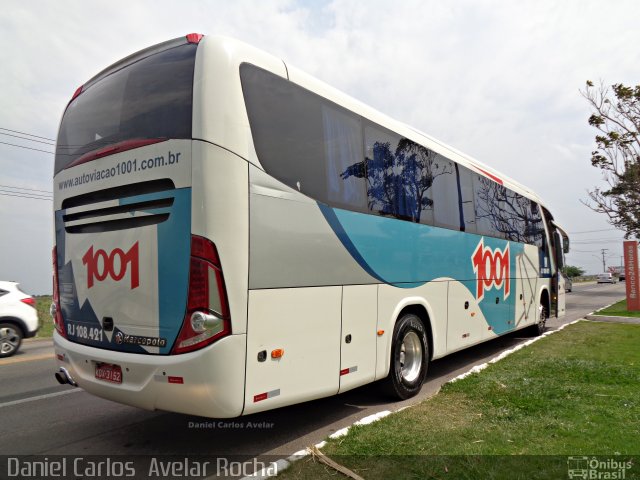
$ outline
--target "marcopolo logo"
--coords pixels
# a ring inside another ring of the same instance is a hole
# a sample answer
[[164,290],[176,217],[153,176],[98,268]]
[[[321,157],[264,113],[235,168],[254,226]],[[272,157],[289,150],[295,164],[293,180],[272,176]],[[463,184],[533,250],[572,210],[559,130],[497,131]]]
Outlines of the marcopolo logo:
[[87,287],[92,288],[95,281],[103,282],[108,276],[116,282],[121,281],[130,267],[130,288],[135,290],[139,285],[139,254],[138,241],[125,253],[121,248],[116,248],[108,254],[105,250],[101,249],[94,252],[94,246],[90,247],[82,258],[83,264],[87,266]]
[[504,299],[508,299],[510,292],[510,285],[508,280],[510,276],[510,252],[508,243],[504,250],[497,248],[493,250],[489,247],[485,247],[483,237],[479,243],[471,258],[474,272],[476,276],[476,297],[478,301],[482,300],[484,296],[484,292],[493,288],[500,289],[504,287]]
[[166,338],[158,337],[151,337],[134,335],[126,334],[118,330],[114,337],[116,344],[120,345],[125,344],[142,346],[149,347],[167,347],[167,342]]

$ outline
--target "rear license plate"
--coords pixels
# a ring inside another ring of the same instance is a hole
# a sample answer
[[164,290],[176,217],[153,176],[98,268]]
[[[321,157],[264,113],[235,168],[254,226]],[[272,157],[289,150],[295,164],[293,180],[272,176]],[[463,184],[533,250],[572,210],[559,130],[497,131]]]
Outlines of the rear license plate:
[[120,366],[111,364],[97,364],[95,371],[95,378],[101,380],[113,383],[122,384],[122,371]]

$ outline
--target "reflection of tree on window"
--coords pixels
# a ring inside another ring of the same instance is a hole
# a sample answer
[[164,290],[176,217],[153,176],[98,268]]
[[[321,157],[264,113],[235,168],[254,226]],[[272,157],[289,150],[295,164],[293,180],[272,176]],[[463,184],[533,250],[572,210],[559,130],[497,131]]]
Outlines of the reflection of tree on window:
[[434,202],[430,190],[436,178],[442,175],[453,175],[453,170],[448,162],[439,161],[436,153],[406,138],[400,138],[394,151],[390,141],[375,141],[369,155],[364,160],[348,167],[340,176],[344,179],[354,176],[367,179],[368,203],[369,209],[383,215],[387,215],[419,222],[424,211],[432,210]]
[[524,197],[485,177],[478,175],[476,179],[475,206],[475,213],[479,233],[501,237],[514,241],[525,243],[536,243],[540,232],[541,224],[537,218],[537,205],[529,199]]

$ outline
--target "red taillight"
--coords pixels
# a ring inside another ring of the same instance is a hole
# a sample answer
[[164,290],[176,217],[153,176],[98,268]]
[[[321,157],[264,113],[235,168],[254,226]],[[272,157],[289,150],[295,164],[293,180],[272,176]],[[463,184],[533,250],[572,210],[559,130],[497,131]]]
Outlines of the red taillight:
[[212,242],[205,239],[205,238],[193,235],[191,242],[191,257],[198,257],[207,261],[220,269],[220,263],[216,248]]
[[71,103],[83,92],[83,85],[81,85],[81,86],[77,88],[72,97],[69,101],[66,107],[67,109]]
[[66,338],[66,333],[63,322],[60,307],[59,297],[58,278],[57,251],[57,247],[54,247],[52,251],[53,275],[53,295],[51,312],[56,330],[62,336]]
[[225,286],[218,254],[215,245],[207,239],[197,236],[192,236],[188,297],[186,313],[181,330],[172,350],[172,354],[179,354],[199,349],[230,333],[230,315]]
[[82,84],[81,86],[77,88],[72,97],[69,103],[71,102],[82,93],[83,89],[83,88]]
[[29,297],[21,299],[21,303],[22,302],[30,306],[35,308],[35,301],[33,298]]
[[204,35],[203,34],[195,33],[191,33],[186,35],[186,39],[188,43],[197,44],[200,42]]

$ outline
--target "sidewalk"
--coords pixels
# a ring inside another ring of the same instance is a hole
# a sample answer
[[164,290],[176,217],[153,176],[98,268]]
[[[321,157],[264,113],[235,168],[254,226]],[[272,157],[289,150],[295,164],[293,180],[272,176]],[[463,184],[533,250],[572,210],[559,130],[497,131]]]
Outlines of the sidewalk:
[[605,322],[617,323],[636,324],[640,324],[640,318],[636,317],[611,316],[590,314],[585,316],[586,320]]

